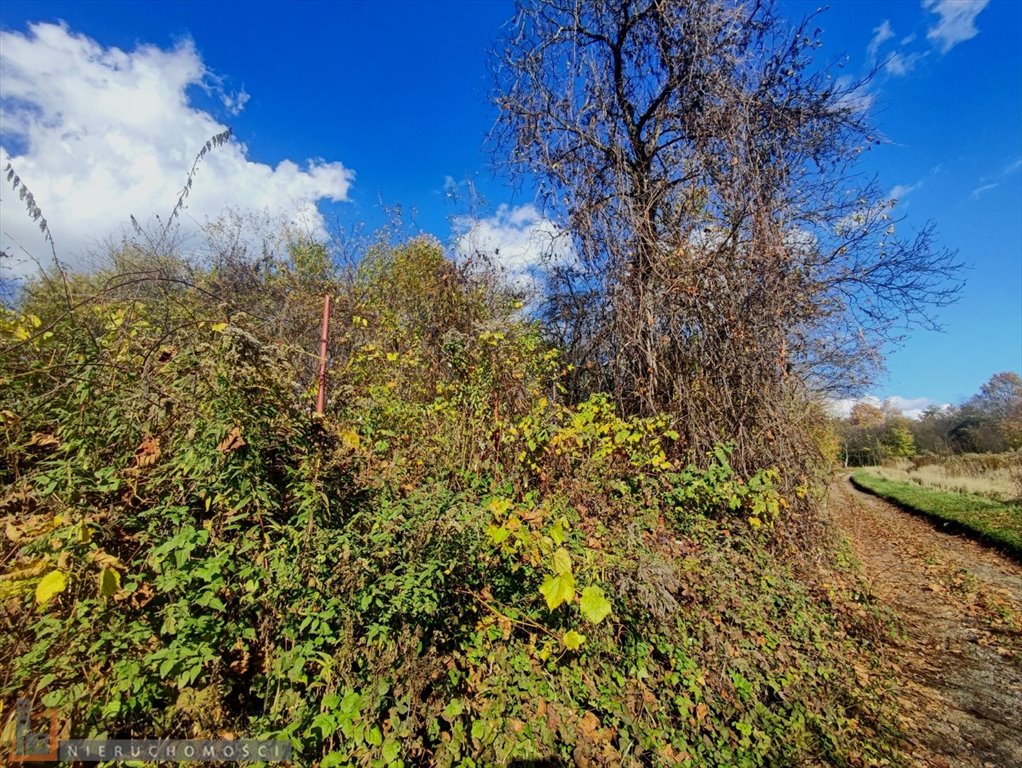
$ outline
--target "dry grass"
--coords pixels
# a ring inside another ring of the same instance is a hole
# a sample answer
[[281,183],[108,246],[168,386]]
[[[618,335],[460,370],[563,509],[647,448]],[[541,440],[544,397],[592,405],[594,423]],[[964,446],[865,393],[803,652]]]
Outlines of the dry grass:
[[1022,451],[997,454],[969,454],[947,457],[921,456],[911,460],[902,459],[884,466],[866,468],[870,473],[890,481],[915,484],[922,487],[949,492],[975,494],[999,501],[1006,502],[1022,498]]

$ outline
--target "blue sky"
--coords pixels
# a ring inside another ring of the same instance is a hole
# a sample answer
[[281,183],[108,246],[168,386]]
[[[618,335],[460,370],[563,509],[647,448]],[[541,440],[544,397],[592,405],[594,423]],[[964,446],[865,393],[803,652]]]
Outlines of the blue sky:
[[[317,228],[334,222],[378,225],[387,220],[383,205],[400,205],[413,226],[454,245],[459,234],[495,247],[519,266],[528,260],[530,236],[555,227],[533,207],[530,186],[513,187],[495,166],[485,140],[493,124],[487,51],[514,10],[510,2],[239,3],[5,2],[0,7],[0,160],[12,160],[48,216],[63,257],[88,263],[85,253],[134,214],[141,220],[169,209],[201,142],[227,124],[238,142],[210,156],[197,178],[187,217],[195,226],[225,206],[268,208]],[[887,143],[866,154],[861,169],[891,191],[910,231],[931,218],[939,227],[939,245],[957,249],[969,268],[963,300],[941,313],[945,334],[916,331],[888,357],[888,373],[871,392],[910,411],[928,402],[959,402],[999,370],[1022,370],[1022,5],[1010,0],[907,0],[900,2],[836,2],[816,19],[824,44],[820,53],[838,76],[861,77],[877,62],[882,68],[867,87],[870,117]],[[3,248],[43,255],[36,233],[4,191],[0,207]],[[789,19],[812,13],[819,4],[790,1],[778,6]]]

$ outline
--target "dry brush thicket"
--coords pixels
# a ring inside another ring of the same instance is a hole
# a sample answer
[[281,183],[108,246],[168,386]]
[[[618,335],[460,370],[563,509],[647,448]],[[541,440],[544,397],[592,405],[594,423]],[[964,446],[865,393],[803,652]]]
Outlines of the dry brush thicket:
[[875,368],[881,346],[903,321],[934,325],[934,310],[957,295],[955,256],[934,246],[930,225],[908,237],[897,233],[891,205],[874,182],[863,182],[854,167],[859,154],[875,142],[858,84],[844,85],[819,65],[813,19],[791,26],[776,16],[771,3],[540,0],[522,3],[497,69],[501,149],[510,155],[512,168],[538,177],[549,215],[563,223],[575,256],[550,263],[547,320],[576,365],[575,390],[608,389],[629,413],[675,413],[693,454],[722,439],[735,440],[739,465],[776,462],[802,468],[817,449],[812,434],[814,395],[855,390]]

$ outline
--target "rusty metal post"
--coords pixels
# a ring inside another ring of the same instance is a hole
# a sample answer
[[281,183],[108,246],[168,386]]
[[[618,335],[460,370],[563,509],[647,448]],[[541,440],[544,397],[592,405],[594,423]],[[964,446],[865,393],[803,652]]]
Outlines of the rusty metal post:
[[321,416],[324,414],[325,400],[326,374],[328,340],[331,300],[331,296],[327,295],[324,298],[324,305],[320,345],[318,380],[318,388],[316,414]]

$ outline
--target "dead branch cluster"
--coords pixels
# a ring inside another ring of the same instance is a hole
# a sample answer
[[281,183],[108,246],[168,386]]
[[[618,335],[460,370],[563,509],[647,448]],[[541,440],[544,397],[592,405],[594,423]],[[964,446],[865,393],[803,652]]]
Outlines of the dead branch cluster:
[[899,238],[889,204],[875,184],[855,177],[854,160],[877,139],[870,131],[857,85],[842,87],[812,56],[818,45],[811,18],[792,28],[776,16],[769,3],[738,3],[725,0],[540,0],[522,3],[497,67],[500,144],[515,169],[538,179],[547,214],[562,223],[573,238],[574,258],[550,263],[547,317],[576,364],[575,389],[607,388],[630,413],[675,411],[695,454],[724,439],[737,441],[739,463],[757,464],[806,452],[800,430],[812,392],[854,390],[874,368],[880,347],[903,320],[934,324],[933,310],[955,298],[954,254],[934,250],[929,227],[913,237]]

